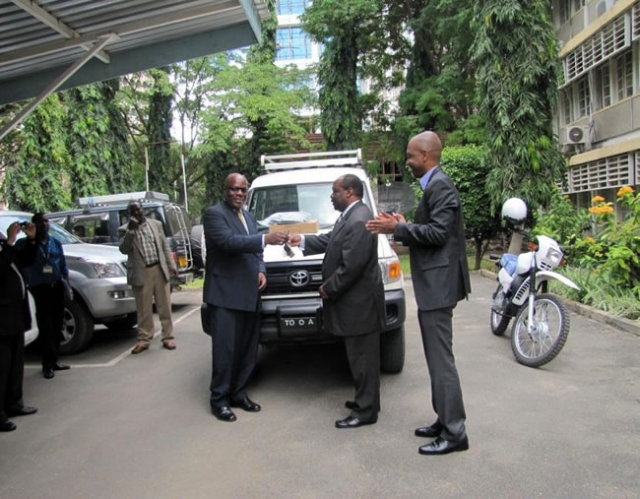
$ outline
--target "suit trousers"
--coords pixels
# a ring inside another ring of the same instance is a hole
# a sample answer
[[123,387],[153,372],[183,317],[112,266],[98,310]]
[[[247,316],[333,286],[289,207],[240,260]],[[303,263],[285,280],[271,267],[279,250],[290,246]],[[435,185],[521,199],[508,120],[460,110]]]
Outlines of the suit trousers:
[[24,332],[20,330],[17,334],[6,336],[0,336],[0,422],[7,420],[7,413],[19,409],[23,407],[23,393],[22,389],[23,383],[24,361]]
[[245,390],[256,364],[259,342],[259,313],[235,310],[209,305],[211,312],[209,319],[209,329],[212,340],[212,373],[210,389],[211,393],[210,403],[212,407],[219,407],[227,405],[231,402],[243,400],[247,396]]
[[352,409],[351,416],[366,422],[377,422],[380,406],[380,333],[368,334],[344,337],[344,341],[355,388],[355,400],[356,408]]
[[141,286],[132,286],[136,304],[138,324],[138,343],[145,345],[149,344],[153,337],[155,328],[153,318],[153,308],[154,298],[162,329],[162,341],[173,339],[173,326],[171,313],[170,284],[166,281],[160,265],[145,268],[144,284]]
[[446,440],[457,440],[463,438],[466,434],[465,420],[466,418],[459,376],[456,368],[452,345],[452,323],[453,307],[428,311],[419,310],[418,315],[425,355],[431,382],[432,406],[438,417],[438,422],[443,426],[442,435]]
[[33,286],[29,288],[34,299],[36,307],[36,320],[39,330],[38,343],[40,348],[43,368],[52,368],[58,361],[59,346],[62,339],[62,330],[64,319],[64,290],[61,280],[53,284],[49,284]]

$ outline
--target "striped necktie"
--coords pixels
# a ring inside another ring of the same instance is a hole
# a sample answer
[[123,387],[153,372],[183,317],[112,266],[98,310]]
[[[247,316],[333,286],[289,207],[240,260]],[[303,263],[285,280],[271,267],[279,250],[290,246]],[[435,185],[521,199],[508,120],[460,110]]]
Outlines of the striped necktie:
[[241,209],[236,212],[238,217],[245,229],[248,234],[249,230],[248,232],[248,227],[247,225]]

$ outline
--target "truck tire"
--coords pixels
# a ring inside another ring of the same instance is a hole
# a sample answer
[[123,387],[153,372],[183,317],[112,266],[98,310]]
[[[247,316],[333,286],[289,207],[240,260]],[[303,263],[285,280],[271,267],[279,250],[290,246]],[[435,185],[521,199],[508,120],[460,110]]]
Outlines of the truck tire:
[[111,331],[127,331],[132,329],[136,326],[137,322],[137,313],[133,313],[129,314],[122,318],[115,320],[107,322],[106,321],[104,325]]
[[190,238],[193,261],[196,269],[202,269],[205,267],[206,259],[206,246],[204,236],[203,225],[194,225],[191,230]]
[[84,304],[75,299],[70,302],[66,299],[65,303],[64,318],[62,332],[62,339],[59,351],[61,355],[71,355],[79,353],[88,347],[93,337],[94,329],[94,321]]
[[394,374],[399,373],[403,370],[405,359],[405,336],[404,325],[398,328],[381,334],[380,365],[382,372]]

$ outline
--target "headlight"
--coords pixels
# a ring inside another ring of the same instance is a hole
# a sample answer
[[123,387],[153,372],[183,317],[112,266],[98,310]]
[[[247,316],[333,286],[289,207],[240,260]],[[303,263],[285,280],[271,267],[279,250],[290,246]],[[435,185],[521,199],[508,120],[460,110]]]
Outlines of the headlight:
[[395,282],[401,280],[402,276],[402,273],[399,261],[396,257],[379,260],[379,264],[382,276],[383,284],[387,284]]
[[554,248],[550,248],[547,253],[546,258],[549,262],[551,262],[554,266],[558,266],[560,263],[562,259],[563,255],[562,251],[559,250]]
[[85,260],[85,262],[93,268],[98,278],[102,278],[121,277],[125,275],[121,267],[117,263],[113,262],[109,262],[93,261]]

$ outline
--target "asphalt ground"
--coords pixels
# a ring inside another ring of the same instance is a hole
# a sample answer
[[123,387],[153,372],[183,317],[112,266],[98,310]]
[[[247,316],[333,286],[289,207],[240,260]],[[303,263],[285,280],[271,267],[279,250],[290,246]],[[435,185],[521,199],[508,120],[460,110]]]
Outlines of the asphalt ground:
[[418,447],[429,441],[412,435],[416,427],[433,422],[428,377],[421,344],[411,286],[407,281],[407,360],[402,374],[382,376],[382,410],[378,424],[351,430],[334,429],[334,421],[348,415],[343,402],[354,397],[346,358],[340,344],[276,348],[262,352],[249,395],[264,407],[261,413],[251,414],[237,410],[237,423],[218,422],[209,411],[210,340],[200,330],[199,315],[200,292],[178,292],[173,295],[177,351],[163,350],[157,337],[149,350],[135,356],[128,354],[135,341],[134,331],[115,335],[98,331],[90,351],[63,359],[74,367],[50,380],[42,379],[35,351],[28,351],[25,378],[25,403],[39,407],[38,414],[14,419],[19,429],[0,435],[0,499],[27,498],[340,498],[495,497],[623,498],[640,497],[640,338],[572,313],[571,331],[566,347],[552,363],[535,370],[515,363],[507,337],[493,337],[487,324],[493,281],[474,273],[471,300],[461,303],[455,311],[454,342],[467,413],[470,451],[429,458],[418,454]]

